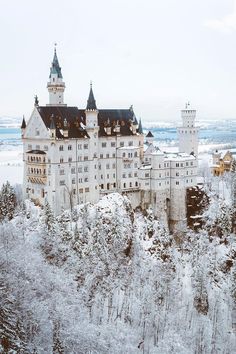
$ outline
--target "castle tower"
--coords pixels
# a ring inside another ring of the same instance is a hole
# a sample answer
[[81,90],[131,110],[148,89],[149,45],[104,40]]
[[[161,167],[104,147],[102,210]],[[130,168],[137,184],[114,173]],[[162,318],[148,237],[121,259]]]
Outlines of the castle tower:
[[182,126],[177,129],[178,136],[179,140],[179,152],[184,152],[189,154],[193,154],[194,156],[198,156],[198,136],[199,128],[195,127],[196,110],[191,109],[189,103],[187,103],[185,109],[181,111],[182,125]]
[[54,50],[54,55],[52,65],[50,69],[50,74],[49,78],[50,80],[47,84],[47,86],[49,94],[49,105],[57,106],[61,105],[65,106],[64,101],[64,96],[65,84],[63,81],[61,70],[57,56],[56,47]]
[[96,102],[94,96],[92,87],[92,83],[90,83],[90,90],[85,113],[86,115],[86,126],[87,128],[91,128],[98,127],[98,111],[96,106]]

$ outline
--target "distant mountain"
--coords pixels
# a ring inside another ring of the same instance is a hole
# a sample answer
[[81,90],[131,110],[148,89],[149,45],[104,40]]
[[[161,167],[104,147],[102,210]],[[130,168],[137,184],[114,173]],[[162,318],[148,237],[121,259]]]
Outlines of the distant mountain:
[[2,127],[6,128],[11,127],[18,127],[16,128],[20,127],[22,118],[20,117],[0,117],[0,125],[1,129]]

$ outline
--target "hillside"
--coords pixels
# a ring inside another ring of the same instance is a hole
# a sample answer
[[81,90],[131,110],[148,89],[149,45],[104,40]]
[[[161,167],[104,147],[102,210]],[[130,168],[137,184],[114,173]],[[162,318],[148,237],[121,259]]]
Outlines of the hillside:
[[205,230],[197,233],[190,230],[171,235],[159,224],[150,211],[145,214],[132,210],[128,199],[118,194],[110,194],[95,205],[87,204],[77,207],[72,214],[65,212],[55,220],[48,206],[43,210],[28,203],[22,207],[18,207],[12,220],[2,220],[0,227],[1,262],[0,297],[2,311],[0,315],[1,353],[96,353],[103,354],[140,353],[159,354],[232,353],[236,347],[236,337],[233,327],[232,311],[234,307],[235,293],[236,266],[235,262],[236,246],[235,235],[231,233],[231,207],[221,201],[221,215],[216,208],[215,196],[211,196],[211,203],[204,215],[206,221]]

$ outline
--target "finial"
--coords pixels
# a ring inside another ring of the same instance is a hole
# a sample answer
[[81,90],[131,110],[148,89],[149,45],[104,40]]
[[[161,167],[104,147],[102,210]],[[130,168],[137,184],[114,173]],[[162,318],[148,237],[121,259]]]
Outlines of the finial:
[[133,105],[130,106],[130,111],[134,112],[133,111]]
[[39,102],[38,97],[36,94],[34,98],[35,100],[34,106],[35,104],[35,106],[39,106]]
[[185,106],[186,111],[190,106],[190,102],[188,101]]
[[92,90],[92,80],[90,80],[90,87]]
[[54,46],[54,52],[56,52],[56,48],[57,44],[55,41]]

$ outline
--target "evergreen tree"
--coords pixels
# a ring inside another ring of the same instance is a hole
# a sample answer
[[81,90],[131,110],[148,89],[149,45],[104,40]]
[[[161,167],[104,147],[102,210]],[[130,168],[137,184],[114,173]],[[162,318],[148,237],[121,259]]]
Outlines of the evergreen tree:
[[13,217],[16,205],[16,196],[13,188],[8,181],[4,184],[3,183],[0,193],[0,221],[4,219],[5,218],[12,219]]

